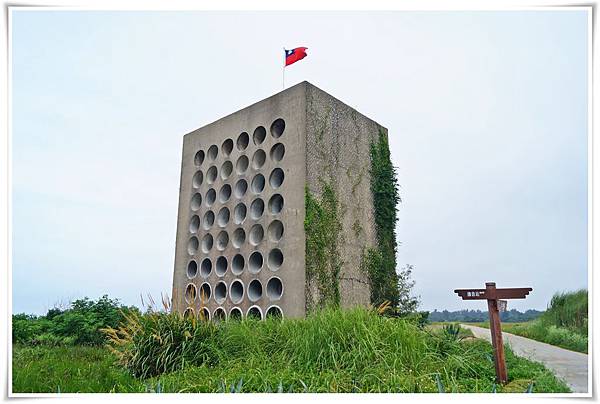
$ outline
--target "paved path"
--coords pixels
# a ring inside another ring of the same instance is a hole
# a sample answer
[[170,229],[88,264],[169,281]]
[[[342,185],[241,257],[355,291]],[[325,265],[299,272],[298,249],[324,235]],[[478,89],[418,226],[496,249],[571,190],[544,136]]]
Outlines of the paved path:
[[[503,339],[505,344],[508,343],[515,354],[539,362],[541,362],[557,376],[565,381],[574,393],[587,393],[588,389],[588,355],[581,353],[568,350],[512,334],[503,332]],[[460,326],[470,329],[476,338],[484,338],[491,341],[490,329],[488,329],[464,324]]]

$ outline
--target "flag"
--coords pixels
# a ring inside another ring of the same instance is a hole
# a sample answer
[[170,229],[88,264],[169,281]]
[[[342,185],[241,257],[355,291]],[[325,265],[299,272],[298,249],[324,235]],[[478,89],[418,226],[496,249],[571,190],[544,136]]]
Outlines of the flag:
[[303,47],[300,47],[289,50],[284,49],[285,53],[285,66],[291,65],[292,64],[302,59],[307,56],[306,51],[309,48]]

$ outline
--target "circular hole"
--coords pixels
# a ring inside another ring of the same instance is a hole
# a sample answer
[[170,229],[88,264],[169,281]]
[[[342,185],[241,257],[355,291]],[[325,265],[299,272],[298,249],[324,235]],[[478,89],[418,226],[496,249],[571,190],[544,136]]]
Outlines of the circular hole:
[[201,171],[197,171],[193,177],[192,182],[194,188],[198,188],[202,185],[203,179],[203,172]]
[[205,156],[205,154],[203,150],[200,150],[195,154],[194,161],[195,166],[201,166],[204,160]]
[[194,309],[190,307],[188,307],[184,312],[184,318],[188,319],[192,319],[195,315]]
[[261,193],[264,189],[265,185],[265,179],[263,175],[261,174],[257,174],[252,180],[251,184],[251,188],[253,193],[257,194]]
[[209,284],[205,282],[201,286],[199,292],[199,299],[202,303],[206,302],[210,299],[211,295],[211,289],[210,284]]
[[284,156],[285,152],[285,148],[283,144],[281,143],[277,143],[271,148],[270,153],[270,157],[272,161],[278,162],[282,160]]
[[270,128],[271,135],[275,138],[277,138],[281,137],[285,129],[285,121],[280,118],[275,120],[272,124]]
[[270,300],[278,300],[282,297],[283,291],[283,286],[281,280],[277,277],[273,277],[271,278],[270,278],[267,284],[267,292],[266,290],[267,295]]
[[196,298],[196,289],[195,285],[191,284],[188,284],[186,288],[185,295],[186,302],[190,304],[193,303]]
[[262,313],[261,309],[257,306],[254,306],[250,307],[247,313],[247,317],[248,319],[261,320],[262,318]]
[[196,277],[197,276],[198,268],[197,262],[193,260],[189,262],[187,268],[187,277],[190,279],[192,279]]
[[195,215],[191,218],[189,228],[190,233],[197,233],[199,229],[200,223],[200,219],[198,215]]
[[252,158],[252,167],[255,169],[260,169],[264,164],[266,160],[266,155],[264,151],[260,149],[254,153],[254,154]]
[[229,139],[227,139],[222,143],[221,150],[224,155],[226,157],[230,155],[233,149],[233,140]]
[[251,203],[250,210],[250,214],[251,218],[255,220],[259,218],[263,215],[264,211],[264,203],[262,199],[258,198]]
[[213,146],[210,146],[207,153],[210,160],[214,160],[217,158],[218,152],[218,147],[215,145],[211,145]]
[[259,145],[262,144],[265,139],[266,135],[266,129],[262,126],[258,126],[255,130],[253,134],[253,141],[255,145]]
[[207,278],[210,274],[212,271],[212,263],[210,259],[209,258],[205,258],[202,262],[201,264],[200,273],[203,278]]
[[246,236],[245,232],[243,228],[238,228],[233,232],[232,245],[236,248],[240,248],[243,244],[245,242]]
[[221,187],[221,188],[219,192],[219,200],[222,204],[226,202],[230,199],[232,190],[230,185],[226,184]]
[[247,211],[246,205],[243,203],[238,203],[234,209],[234,223],[239,225],[243,223],[246,217]]
[[227,294],[227,287],[225,283],[225,282],[220,281],[222,282],[217,283],[216,287],[215,288],[215,299],[218,303],[222,303],[225,301]]
[[212,227],[214,223],[215,217],[214,213],[212,211],[208,210],[204,215],[203,220],[203,229],[207,230],[211,228]]
[[208,206],[209,207],[213,205],[216,199],[216,191],[212,188],[208,190],[205,196],[205,200],[206,206]]
[[213,245],[213,238],[211,234],[207,234],[203,237],[202,242],[202,251],[205,253],[207,253],[212,249]]
[[267,232],[269,236],[269,239],[274,242],[278,242],[282,237],[284,232],[284,227],[282,222],[278,220],[274,220],[276,221],[271,222],[269,226],[268,227]]
[[235,196],[239,199],[243,197],[246,193],[248,186],[247,181],[243,179],[239,179],[236,183],[234,187],[234,192]]
[[230,297],[233,303],[239,303],[242,301],[244,293],[244,288],[243,283],[239,280],[235,280],[231,283],[230,288]]
[[225,310],[221,307],[218,307],[213,313],[213,320],[216,322],[226,321],[226,314]]
[[204,307],[204,308],[201,309],[199,317],[201,321],[210,321],[210,313],[208,309]]
[[224,180],[228,178],[232,173],[233,169],[233,165],[231,161],[226,161],[222,164],[221,169],[221,178]]
[[244,132],[242,132],[238,137],[236,143],[237,149],[241,151],[245,150],[247,147],[249,143],[249,137],[248,133]]
[[194,211],[198,210],[200,207],[202,203],[202,197],[200,193],[195,193],[192,198],[191,203],[191,209]]
[[267,265],[271,270],[275,271],[279,269],[283,263],[284,257],[281,251],[281,250],[276,248],[270,251],[268,256]]
[[220,251],[224,251],[227,246],[229,242],[229,237],[227,232],[225,231],[221,231],[217,236],[216,245],[217,243],[217,249]]
[[235,321],[239,321],[242,319],[243,315],[243,314],[240,308],[236,307],[235,307],[233,308],[232,308],[229,314],[229,319]]
[[248,266],[249,272],[250,272],[254,274],[259,273],[263,265],[263,258],[262,254],[258,251],[254,251],[250,256],[249,259],[249,263],[248,261],[249,267]]
[[251,244],[255,246],[259,244],[263,239],[264,235],[264,231],[262,226],[260,224],[256,224],[251,227],[249,235],[249,240]]
[[249,163],[248,157],[246,156],[243,156],[239,157],[236,163],[236,173],[239,174],[243,174],[247,170]]
[[256,302],[258,300],[262,297],[263,290],[262,289],[262,285],[260,281],[256,279],[253,279],[248,286],[248,297],[252,302]]
[[224,208],[221,208],[217,216],[217,222],[220,227],[225,227],[229,221],[230,217],[230,212],[228,208],[226,207],[222,207]]
[[272,306],[267,310],[266,314],[266,318],[278,319],[282,319],[283,318],[283,314],[281,310],[278,306]]
[[217,170],[216,166],[212,165],[207,171],[207,175],[206,173],[207,179],[207,183],[210,184],[214,183],[217,177]]
[[277,214],[281,212],[283,208],[284,202],[284,201],[283,197],[279,194],[274,194],[270,199],[268,203],[268,207],[271,214]]
[[189,239],[187,248],[189,255],[193,255],[197,253],[199,245],[199,241],[197,237],[194,236]]
[[235,275],[241,275],[243,272],[245,264],[245,260],[241,254],[237,254],[233,257],[231,265],[232,273]]
[[222,277],[224,276],[227,270],[228,262],[227,263],[227,258],[224,256],[219,256],[216,261],[215,270],[217,276]]
[[270,184],[273,189],[279,188],[283,182],[284,180],[284,173],[282,169],[278,168],[276,168],[271,172],[269,180]]

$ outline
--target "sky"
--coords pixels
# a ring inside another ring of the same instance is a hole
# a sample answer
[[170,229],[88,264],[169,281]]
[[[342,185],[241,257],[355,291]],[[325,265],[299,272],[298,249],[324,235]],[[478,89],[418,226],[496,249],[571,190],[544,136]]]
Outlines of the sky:
[[94,299],[106,294],[128,304],[140,304],[140,295],[171,293],[173,271],[182,138],[187,133],[282,90],[283,47],[307,46],[308,57],[286,69],[286,87],[307,80],[388,128],[392,160],[397,169],[402,201],[398,208],[398,268],[413,264],[414,293],[421,296],[421,309],[486,309],[485,302],[463,302],[452,292],[456,288],[478,288],[493,280],[501,287],[534,287],[528,299],[509,301],[509,309],[545,308],[553,293],[588,287],[588,173],[587,150],[588,95],[587,12],[564,8],[560,11],[345,12],[67,11],[12,11],[12,251],[13,311],[43,314],[50,308],[86,296]]

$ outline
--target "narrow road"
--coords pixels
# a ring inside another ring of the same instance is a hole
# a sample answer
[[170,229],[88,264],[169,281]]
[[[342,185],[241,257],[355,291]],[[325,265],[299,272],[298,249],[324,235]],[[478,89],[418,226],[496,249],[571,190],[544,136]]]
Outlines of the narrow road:
[[[572,351],[505,332],[502,332],[504,344],[508,343],[515,354],[544,364],[549,369],[558,377],[564,380],[569,386],[574,393],[588,393],[588,355],[581,353]],[[490,330],[488,329],[465,324],[461,324],[462,327],[470,329],[473,333],[475,337],[491,340]]]

